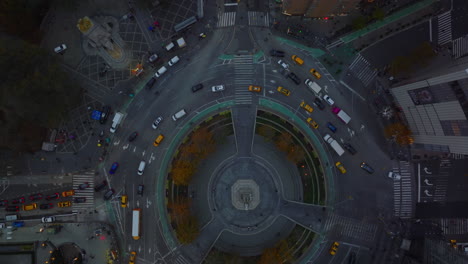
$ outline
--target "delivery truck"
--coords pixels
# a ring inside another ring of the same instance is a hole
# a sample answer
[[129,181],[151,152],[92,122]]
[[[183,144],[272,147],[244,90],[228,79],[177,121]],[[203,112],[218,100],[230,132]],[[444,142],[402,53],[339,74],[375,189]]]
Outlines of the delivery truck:
[[336,153],[340,156],[345,152],[343,149],[336,140],[335,140],[328,134],[327,133],[324,137],[324,139],[326,142],[330,144],[330,146],[334,149]]
[[306,78],[305,83],[315,95],[319,96],[319,94],[322,89],[317,83],[310,80],[311,79],[307,79]]
[[350,122],[351,118],[348,114],[338,107],[332,107],[332,112],[342,121],[346,124],[348,124]]

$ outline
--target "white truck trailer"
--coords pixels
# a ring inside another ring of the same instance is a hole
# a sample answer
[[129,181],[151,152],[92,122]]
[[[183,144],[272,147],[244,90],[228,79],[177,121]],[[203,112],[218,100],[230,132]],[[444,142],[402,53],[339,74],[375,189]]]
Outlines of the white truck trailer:
[[346,124],[348,124],[350,122],[351,118],[348,114],[338,107],[333,107],[332,110],[333,113],[342,121]]
[[335,151],[339,156],[343,156],[342,155],[345,151],[343,149],[336,140],[335,140],[328,134],[327,133],[324,137],[324,139],[327,143],[331,144],[330,145]]
[[312,92],[313,92],[318,96],[320,92],[322,89],[317,83],[310,80],[311,79],[306,79],[305,81],[305,85],[306,83],[307,87],[309,87]]

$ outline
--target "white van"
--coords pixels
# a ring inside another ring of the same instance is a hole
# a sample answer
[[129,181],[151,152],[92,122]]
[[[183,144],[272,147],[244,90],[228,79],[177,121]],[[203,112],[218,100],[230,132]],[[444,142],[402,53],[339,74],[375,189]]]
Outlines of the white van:
[[167,71],[167,68],[164,66],[160,68],[155,74],[156,77],[159,77]]
[[123,114],[119,112],[117,112],[114,117],[112,123],[110,130],[111,133],[115,133],[116,130],[118,126],[121,122],[123,118]]
[[145,161],[141,161],[139,165],[137,173],[139,174],[137,175],[143,175],[144,170],[146,165],[146,162]]
[[169,51],[175,47],[174,43],[172,42],[167,45],[165,46],[167,47],[165,47],[167,51]]
[[178,56],[173,57],[168,63],[170,67],[171,66],[172,66],[178,62],[180,61],[178,60],[180,60]]
[[172,116],[172,119],[175,121],[181,118],[186,115],[186,113],[184,109],[183,109],[179,111]]

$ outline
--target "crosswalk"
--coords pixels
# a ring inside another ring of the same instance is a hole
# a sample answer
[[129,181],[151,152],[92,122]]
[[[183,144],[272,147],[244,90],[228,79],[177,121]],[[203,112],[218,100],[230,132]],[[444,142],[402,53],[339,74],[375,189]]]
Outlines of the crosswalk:
[[363,86],[368,86],[373,80],[376,76],[377,75],[377,71],[373,69],[372,70],[370,64],[359,52],[358,55],[351,64],[349,68],[352,73],[365,85]]
[[436,202],[441,202],[446,201],[447,197],[446,197],[448,186],[448,179],[451,165],[451,161],[447,159],[443,159],[445,160],[441,160],[439,173],[435,181],[435,191],[433,197],[433,201]]
[[260,12],[249,11],[248,14],[248,23],[250,26],[269,27],[270,25],[270,18],[268,13]]
[[440,222],[440,226],[444,235],[467,235],[468,233],[468,219],[439,219]]
[[226,12],[222,13],[218,13],[218,18],[217,27],[220,28],[225,27],[229,27],[235,25],[236,19],[236,12]]
[[468,54],[468,36],[464,36],[466,37],[461,37],[457,39],[454,40],[452,44],[452,54],[455,59],[459,58],[467,54]]
[[344,236],[355,239],[362,240],[363,242],[368,241],[373,241],[375,237],[376,231],[378,226],[375,224],[368,223],[354,219],[334,214],[330,214],[325,224],[324,231],[327,232],[329,231],[333,232],[337,235]]
[[394,198],[394,213],[395,217],[399,217],[403,219],[407,219],[412,218],[413,214],[413,193],[411,171],[411,167],[409,162],[400,161],[393,168],[393,172],[397,173],[401,175],[401,180],[393,180]]
[[[72,212],[76,213],[81,210],[94,209],[94,183],[95,171],[90,171],[83,174],[75,175],[73,177],[73,188],[75,192],[74,198],[86,197],[86,202],[82,203],[78,203],[72,202]],[[80,190],[79,187],[80,184],[86,183],[86,181],[89,185],[89,187],[83,190]]]
[[233,61],[235,78],[234,76],[235,92],[235,98],[236,104],[252,104],[252,93],[248,91],[248,86],[253,84],[254,69],[253,60],[253,55],[235,55]]
[[465,159],[465,155],[464,154],[452,153],[450,155],[452,159],[461,160],[461,159]]
[[445,13],[438,16],[438,43],[439,45],[443,45],[452,41],[452,36],[451,15],[451,11],[449,11]]

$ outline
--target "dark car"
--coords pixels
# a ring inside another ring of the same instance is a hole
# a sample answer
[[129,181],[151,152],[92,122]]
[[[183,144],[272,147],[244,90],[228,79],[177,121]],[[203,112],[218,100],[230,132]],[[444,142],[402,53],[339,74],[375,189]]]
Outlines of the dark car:
[[322,100],[317,97],[316,97],[314,101],[314,105],[315,105],[321,110],[325,109],[325,105],[323,104]]
[[280,50],[272,50],[274,49],[270,50],[270,55],[272,56],[279,57],[283,57],[285,56],[285,52]]
[[152,89],[152,88],[154,85],[156,81],[156,78],[153,77],[146,83],[145,88],[148,90]]
[[84,182],[86,183],[83,183],[78,186],[79,190],[83,190],[89,187],[90,186],[88,182]]
[[355,252],[351,252],[348,258],[348,264],[355,264],[356,262],[356,256]]
[[353,146],[347,143],[346,143],[342,145],[344,146],[344,148],[351,154],[353,155],[357,153],[357,152]]
[[104,196],[104,199],[107,200],[111,199],[114,193],[115,193],[114,189],[111,189],[107,191]]
[[295,84],[299,85],[301,82],[301,81],[297,75],[292,72],[288,74],[287,77],[291,79]]
[[51,195],[46,196],[46,198],[45,198],[47,201],[59,199],[60,198],[60,194],[58,193],[59,192],[55,193]]
[[372,174],[374,171],[374,169],[370,166],[364,162],[362,162],[360,166],[361,168],[370,174]]
[[2,207],[7,206],[8,202],[7,200],[0,200],[0,207]]
[[115,162],[114,162],[111,167],[109,171],[110,174],[115,174],[116,171],[119,166],[119,163]]
[[10,202],[13,204],[18,204],[22,203],[21,204],[25,203],[25,198],[23,197],[19,197],[21,198],[14,199]]
[[85,203],[86,201],[86,197],[75,197],[74,199],[74,203]]
[[105,180],[95,186],[94,190],[96,191],[94,192],[98,192],[104,189],[107,185],[107,181]]
[[334,133],[338,130],[337,129],[331,122],[327,122],[327,126],[330,130],[331,131]]
[[140,184],[139,186],[138,184],[137,193],[138,195],[143,196],[144,189],[144,185]]
[[12,223],[12,226],[15,227],[24,227],[25,224],[24,221],[16,221]]
[[38,194],[34,194],[29,197],[30,200],[32,201],[41,200],[43,197],[43,195],[39,193]]
[[110,114],[111,109],[110,106],[104,106],[101,112],[101,115],[99,121],[101,124],[105,124],[105,123],[107,120]]
[[135,140],[137,138],[138,134],[137,132],[133,132],[129,137],[128,139],[130,143],[131,142]]
[[192,92],[196,92],[202,89],[203,88],[203,84],[199,83],[200,84],[197,84],[193,86],[192,86],[191,90],[192,88]]
[[42,209],[50,209],[54,207],[52,203],[48,203],[46,204],[41,204],[39,208]]
[[4,209],[7,211],[11,212],[15,212],[19,211],[19,206],[9,205],[11,206],[8,206]]

